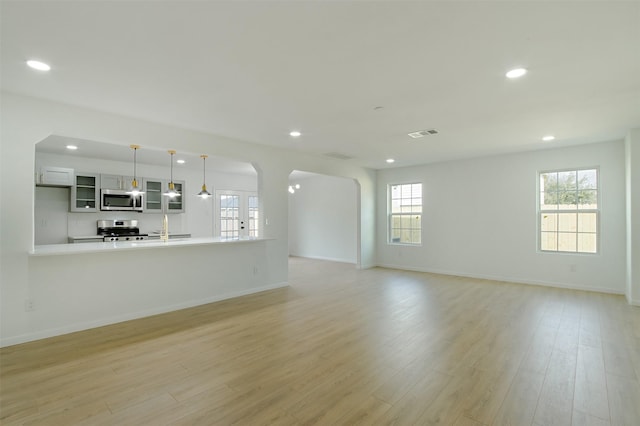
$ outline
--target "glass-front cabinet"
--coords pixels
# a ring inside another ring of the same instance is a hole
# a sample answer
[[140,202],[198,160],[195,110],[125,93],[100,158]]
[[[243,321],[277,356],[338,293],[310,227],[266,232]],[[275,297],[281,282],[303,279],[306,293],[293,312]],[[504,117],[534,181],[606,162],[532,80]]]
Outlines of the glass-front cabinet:
[[91,173],[85,173],[77,172],[74,179],[74,184],[71,189],[71,198],[70,211],[75,212],[97,212],[99,209],[99,189],[100,187],[99,174]]
[[144,179],[144,189],[145,193],[144,206],[144,212],[149,213],[162,213],[163,209],[163,198],[162,193],[163,191],[162,180]]
[[185,188],[184,181],[174,181],[174,186],[177,192],[178,192],[182,195],[173,199],[163,195],[163,194],[168,188],[168,180],[150,179],[144,179],[145,197],[144,213],[164,213],[168,214],[185,213],[184,186]]
[[174,181],[174,187],[177,192],[182,195],[173,198],[165,197],[167,201],[166,207],[167,213],[184,213],[185,209],[184,208],[185,203],[184,198],[184,182]]

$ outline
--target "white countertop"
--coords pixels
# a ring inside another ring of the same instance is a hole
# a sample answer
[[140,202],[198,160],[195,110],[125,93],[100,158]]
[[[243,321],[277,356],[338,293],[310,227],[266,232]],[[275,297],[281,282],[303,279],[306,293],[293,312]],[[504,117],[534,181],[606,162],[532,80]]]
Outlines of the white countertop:
[[[68,239],[71,240],[77,240],[96,239],[100,239],[104,237],[104,235],[87,235],[85,236],[69,236]],[[169,238],[190,238],[192,234],[188,233],[169,233]],[[148,233],[147,235],[152,238],[158,237],[159,238],[161,234],[159,233]]]
[[217,237],[208,237],[206,238],[199,238],[171,239],[167,241],[155,240],[135,241],[99,242],[76,244],[62,244],[42,245],[36,246],[29,253],[30,256],[43,256],[77,254],[129,250],[151,249],[218,244],[230,244],[247,243],[271,240],[267,238],[241,238],[229,239]]

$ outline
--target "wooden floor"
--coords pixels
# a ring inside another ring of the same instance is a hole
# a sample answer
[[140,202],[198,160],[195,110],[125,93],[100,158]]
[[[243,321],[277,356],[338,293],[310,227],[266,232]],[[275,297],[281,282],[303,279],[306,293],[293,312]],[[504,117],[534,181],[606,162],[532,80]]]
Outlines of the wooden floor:
[[621,296],[565,290],[384,269],[355,270],[353,265],[291,258],[289,287],[168,314],[1,349],[0,418],[1,425],[260,425],[264,424],[373,425],[393,424],[404,425],[640,425],[640,309],[629,306]]

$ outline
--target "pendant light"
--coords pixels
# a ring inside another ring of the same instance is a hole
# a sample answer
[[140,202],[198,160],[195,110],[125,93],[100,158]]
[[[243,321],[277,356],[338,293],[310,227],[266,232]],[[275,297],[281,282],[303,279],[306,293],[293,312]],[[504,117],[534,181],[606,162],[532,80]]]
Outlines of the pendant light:
[[175,186],[173,180],[173,157],[176,153],[176,151],[174,150],[168,150],[168,152],[171,156],[170,171],[171,175],[170,176],[170,181],[168,185],[168,189],[167,191],[162,194],[169,197],[169,198],[173,198],[177,197],[181,195],[177,190],[176,192]]
[[204,154],[200,156],[203,160],[203,182],[202,189],[197,195],[202,198],[205,199],[209,198],[212,194],[211,193],[207,191],[206,182],[206,161],[207,155]]
[[145,193],[141,189],[138,183],[137,178],[137,151],[141,146],[133,144],[129,147],[134,150],[134,160],[133,179],[131,185],[126,193],[135,196]]

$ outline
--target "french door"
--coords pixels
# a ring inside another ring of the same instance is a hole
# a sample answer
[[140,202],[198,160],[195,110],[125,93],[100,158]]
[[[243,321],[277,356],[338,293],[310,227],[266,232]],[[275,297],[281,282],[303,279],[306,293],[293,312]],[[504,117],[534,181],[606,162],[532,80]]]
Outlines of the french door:
[[255,192],[226,190],[216,190],[216,203],[215,208],[217,213],[214,217],[216,222],[214,226],[217,236],[224,238],[233,238],[256,237],[259,235],[259,220],[258,197]]

